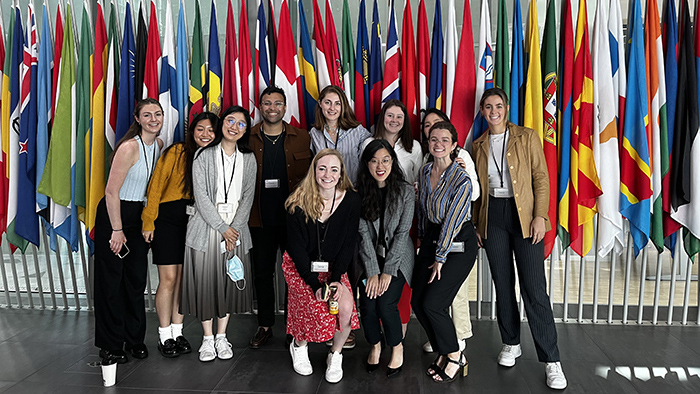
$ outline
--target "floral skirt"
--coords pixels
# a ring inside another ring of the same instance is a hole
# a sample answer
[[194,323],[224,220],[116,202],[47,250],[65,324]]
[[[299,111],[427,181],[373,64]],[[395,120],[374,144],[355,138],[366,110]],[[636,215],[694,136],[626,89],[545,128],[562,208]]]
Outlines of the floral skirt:
[[[288,285],[288,308],[287,333],[292,335],[296,340],[312,342],[324,342],[332,339],[336,331],[341,329],[336,315],[329,314],[328,302],[321,302],[317,301],[312,289],[299,274],[291,257],[285,251],[282,267],[285,279]],[[353,308],[350,327],[353,331],[360,328],[355,302],[353,296]],[[347,274],[342,274],[341,283],[353,294]],[[322,284],[329,280],[330,273],[319,273],[319,280]]]

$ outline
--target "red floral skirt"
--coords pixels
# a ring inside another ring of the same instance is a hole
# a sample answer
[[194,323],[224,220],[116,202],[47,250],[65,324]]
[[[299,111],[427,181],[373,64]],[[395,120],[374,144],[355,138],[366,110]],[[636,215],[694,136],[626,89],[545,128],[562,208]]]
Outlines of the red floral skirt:
[[[282,267],[285,279],[288,285],[288,304],[287,333],[292,335],[296,340],[312,342],[324,342],[332,339],[336,331],[341,329],[338,323],[337,315],[330,315],[327,302],[318,302],[311,288],[298,273],[291,257],[285,251]],[[353,298],[353,309],[351,319],[351,329],[355,330],[360,328],[355,302]],[[347,274],[342,274],[341,283],[352,293]],[[319,273],[319,280],[322,284],[329,280],[329,273]]]

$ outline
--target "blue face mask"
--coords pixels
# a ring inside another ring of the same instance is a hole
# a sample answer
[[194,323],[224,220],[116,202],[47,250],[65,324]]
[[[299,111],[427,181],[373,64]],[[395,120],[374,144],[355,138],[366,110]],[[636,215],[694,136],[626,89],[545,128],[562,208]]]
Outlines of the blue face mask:
[[[244,268],[242,262],[238,256],[234,255],[231,259],[227,260],[226,269],[227,274],[231,280],[235,282],[236,286],[239,290],[245,289],[246,283],[244,275]],[[239,281],[243,281],[243,287],[241,288],[238,283]]]

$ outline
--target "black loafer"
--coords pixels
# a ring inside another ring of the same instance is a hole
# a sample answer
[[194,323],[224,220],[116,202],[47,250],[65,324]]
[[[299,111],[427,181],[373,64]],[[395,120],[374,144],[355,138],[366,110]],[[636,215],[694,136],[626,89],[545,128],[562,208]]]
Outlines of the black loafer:
[[157,347],[162,356],[167,358],[171,358],[178,357],[179,355],[176,342],[171,338],[165,341],[165,342],[161,344],[160,339],[157,343]]
[[126,354],[123,350],[111,351],[102,348],[99,352],[99,357],[103,360],[114,360],[118,364],[124,364],[128,362],[128,358]]
[[250,341],[250,348],[257,349],[265,345],[273,336],[271,326],[266,331],[263,327],[259,327],[253,338]]
[[132,346],[130,351],[132,356],[133,357],[137,359],[144,359],[148,357],[148,352],[147,348],[145,344],[141,343],[142,344],[137,344]]
[[182,336],[178,336],[175,340],[177,351],[181,354],[188,354],[192,352],[192,348],[190,344],[187,339],[183,336],[181,335]]

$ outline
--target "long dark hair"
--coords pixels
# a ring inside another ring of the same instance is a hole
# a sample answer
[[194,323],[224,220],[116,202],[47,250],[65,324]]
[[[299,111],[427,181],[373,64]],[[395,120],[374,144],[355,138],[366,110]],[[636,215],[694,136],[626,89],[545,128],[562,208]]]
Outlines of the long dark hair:
[[116,153],[123,143],[127,141],[136,136],[141,136],[142,130],[141,124],[135,120],[140,116],[141,110],[147,105],[153,104],[158,106],[162,113],[163,109],[158,100],[151,98],[147,98],[142,100],[141,100],[136,103],[133,115],[134,118],[129,128],[125,134],[118,142],[112,154],[110,159],[110,163],[112,162],[114,157]]
[[356,185],[358,193],[362,200],[362,210],[361,217],[366,220],[373,221],[377,219],[381,213],[382,206],[380,189],[377,182],[372,176],[369,169],[368,164],[374,157],[377,151],[384,149],[388,151],[392,159],[391,171],[386,180],[387,196],[387,204],[390,214],[393,214],[394,203],[398,200],[401,192],[401,187],[407,183],[403,172],[401,168],[395,151],[389,142],[383,139],[375,139],[369,143],[362,153],[360,160]]
[[346,130],[353,129],[361,124],[356,118],[355,114],[348,101],[343,90],[337,86],[333,85],[329,85],[322,90],[319,95],[319,103],[316,107],[315,114],[315,123],[311,126],[322,132],[326,124],[326,120],[323,114],[320,104],[327,95],[331,93],[337,94],[341,103],[341,110],[337,125],[339,129]]
[[[184,147],[178,160],[185,160],[185,173],[181,184],[183,193],[192,196],[193,192],[192,166],[194,160],[194,156],[199,147],[195,141],[194,136],[194,132],[198,124],[199,123],[205,120],[209,120],[211,123],[214,130],[216,130],[218,123],[218,119],[217,115],[211,112],[203,112],[196,115],[194,119],[190,120],[188,130],[185,136],[185,141],[181,143],[185,146]],[[171,145],[164,153],[165,154],[175,145]]]
[[229,107],[229,108],[220,114],[217,126],[215,128],[215,136],[213,141],[206,147],[199,151],[198,155],[204,150],[217,146],[223,138],[223,133],[222,128],[225,118],[232,113],[239,113],[243,114],[247,125],[245,133],[237,142],[237,148],[242,153],[251,153],[252,151],[249,146],[250,133],[251,127],[251,118],[249,112],[242,107],[237,105]]
[[388,109],[392,107],[397,107],[402,111],[404,118],[404,123],[402,128],[399,132],[398,139],[401,143],[403,147],[407,152],[412,153],[413,141],[408,113],[406,106],[400,101],[396,99],[391,99],[384,104],[377,119],[375,134],[374,133],[375,138],[381,138],[386,139],[386,129],[384,125],[384,118]]
[[[508,95],[504,90],[500,88],[495,87],[486,90],[482,95],[479,104],[480,111],[482,109],[486,99],[493,96],[497,96],[501,98],[503,102],[507,109],[509,105],[509,99]],[[508,115],[510,111],[506,110],[505,117],[505,122],[507,129],[514,125],[509,119]]]

